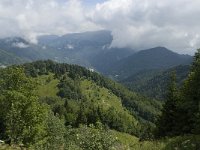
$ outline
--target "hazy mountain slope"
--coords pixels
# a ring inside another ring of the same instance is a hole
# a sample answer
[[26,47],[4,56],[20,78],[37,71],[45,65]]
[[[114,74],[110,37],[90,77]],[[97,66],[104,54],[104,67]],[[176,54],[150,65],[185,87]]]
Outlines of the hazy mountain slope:
[[118,79],[124,79],[139,72],[146,70],[159,69],[165,69],[179,65],[183,64],[187,64],[191,63],[192,59],[192,57],[188,55],[181,55],[173,52],[163,47],[157,47],[152,49],[144,50],[140,51],[128,57],[123,59],[112,66],[106,71],[107,75],[117,76]]
[[131,76],[120,82],[122,83],[131,89],[147,96],[158,99],[164,99],[170,79],[170,75],[172,71],[175,71],[177,76],[177,81],[178,85],[181,85],[188,75],[190,67],[189,65],[180,65],[182,66],[178,66],[165,70],[153,70],[141,72],[132,76]]
[[39,45],[44,46],[48,49],[52,49],[57,52],[55,55],[57,61],[61,62],[65,62],[73,64],[77,64],[82,66],[89,67],[95,69],[100,72],[101,72],[110,65],[115,63],[121,59],[130,55],[134,52],[132,49],[124,48],[109,48],[112,41],[112,36],[110,31],[107,31],[104,30],[100,31],[96,31],[80,33],[67,34],[60,37],[50,35],[48,36],[43,36],[39,37]]
[[53,47],[56,48],[60,47],[61,48],[66,48],[67,44],[75,44],[73,45],[77,47],[82,46],[92,46],[90,45],[97,46],[101,46],[103,45],[110,44],[112,40],[111,32],[110,31],[102,30],[100,31],[95,31],[79,33],[73,33],[64,35],[59,37],[57,36],[52,35],[40,36],[38,39],[40,44],[44,44],[48,43],[48,45]]
[[91,58],[91,63],[94,67],[97,70],[102,73],[106,72],[107,68],[108,68],[116,63],[122,59],[127,57],[134,53],[134,50],[127,48],[111,48],[109,49],[104,49],[102,52]]
[[0,65],[5,65],[18,64],[24,62],[23,60],[13,54],[10,53],[0,49]]
[[10,38],[0,39],[0,49],[2,49],[7,52],[12,54],[26,61],[31,61],[45,59],[52,59],[51,55],[50,50],[47,50],[46,48],[36,44],[32,44],[21,38],[17,37],[12,37],[14,38]]
[[[55,56],[56,60],[60,62],[65,62],[73,64],[78,64],[83,66],[92,67],[92,64],[90,63],[90,59],[102,51],[103,47],[104,47],[110,44],[112,40],[112,37],[109,31],[96,31],[94,32],[89,32],[79,33],[67,34],[60,37],[52,36],[43,36],[39,37],[39,43],[41,46],[45,46],[47,49],[51,49],[56,52],[54,56]],[[51,50],[50,53],[52,53]]]
[[36,44],[31,43],[22,38],[18,37],[12,37],[8,38],[0,39],[0,49],[2,49],[9,53],[11,53],[24,60],[29,62],[30,61],[50,59],[59,62],[64,62],[72,64],[76,64],[87,67],[92,68],[100,72],[101,72],[106,68],[120,60],[125,57],[129,56],[134,52],[132,49],[124,48],[109,48],[112,41],[112,36],[110,31],[101,30],[103,31],[96,31],[80,33],[75,33],[67,34],[62,36],[50,35],[46,35],[38,37],[38,43]]

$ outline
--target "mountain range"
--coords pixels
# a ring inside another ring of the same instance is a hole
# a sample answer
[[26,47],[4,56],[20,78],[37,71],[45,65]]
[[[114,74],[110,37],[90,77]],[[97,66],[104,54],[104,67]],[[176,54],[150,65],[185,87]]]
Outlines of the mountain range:
[[[112,48],[109,47],[112,41],[112,37],[110,31],[98,31],[94,32],[90,32],[70,34],[65,35],[61,36],[51,35],[47,35],[38,37],[38,43],[36,44],[31,43],[20,37],[12,37],[8,38],[0,39],[0,49],[12,54],[12,55],[20,58],[24,62],[28,62],[37,60],[41,60],[50,59],[59,62],[65,62],[73,64],[76,64],[87,67],[96,68],[98,62],[96,62],[97,58],[106,56],[107,53],[112,56],[113,62],[114,62],[122,58],[127,56],[134,52],[130,49],[126,49]],[[13,64],[5,61],[2,61],[3,64]],[[111,59],[105,58],[106,62]],[[119,50],[119,54],[115,53]],[[122,54],[123,51],[123,56]]]
[[0,40],[1,57],[0,62],[1,65],[17,64],[25,62],[29,62],[37,60],[45,60],[50,59],[57,62],[61,62],[80,65],[85,67],[90,68],[105,75],[117,80],[123,80],[138,73],[142,71],[163,69],[168,69],[175,66],[180,65],[186,65],[190,64],[192,60],[192,56],[186,55],[182,55],[174,52],[163,47],[157,47],[145,50],[140,51],[129,48],[118,48],[110,47],[113,39],[111,32],[103,30],[102,31],[98,31],[79,33],[67,34],[62,36],[52,35],[47,35],[38,37],[38,43],[36,44],[31,43],[24,39],[19,37],[13,37],[1,39]]
[[174,52],[163,47],[156,47],[154,48],[149,49],[145,50],[142,50],[131,55],[127,57],[120,60],[114,64],[108,67],[106,72],[105,73],[105,74],[113,76],[117,78],[118,79],[123,79],[127,78],[132,75],[133,75],[142,71],[153,70],[158,70],[162,69],[163,70],[180,65],[184,65],[189,64],[192,62],[192,57],[188,55],[182,55]]
[[[1,107],[0,124],[1,131],[0,138],[6,141],[10,134],[17,140],[16,144],[21,143],[20,137],[26,145],[30,142],[24,134],[32,127],[44,134],[32,135],[46,140],[43,145],[59,147],[66,147],[69,149],[80,148],[87,149],[85,145],[89,147],[95,144],[97,146],[112,142],[112,138],[117,141],[111,145],[105,146],[116,147],[122,149],[165,149],[177,147],[190,149],[199,147],[199,136],[191,135],[185,137],[169,138],[156,140],[158,133],[163,135],[162,128],[170,127],[166,133],[171,132],[176,136],[177,129],[180,134],[194,133],[199,132],[199,118],[195,118],[199,112],[190,115],[191,110],[199,110],[195,102],[198,98],[199,76],[199,53],[196,54],[192,63],[193,56],[188,55],[184,55],[176,53],[164,47],[157,47],[144,50],[134,50],[130,48],[118,48],[110,47],[112,40],[111,32],[107,31],[99,31],[95,32],[90,32],[70,34],[61,36],[53,35],[39,36],[37,44],[31,43],[24,39],[19,37],[15,37],[0,39],[0,66],[5,69],[0,69],[1,83]],[[171,128],[172,119],[178,122],[174,128]],[[35,120],[31,115],[35,113],[38,115]],[[183,145],[186,141],[192,141],[187,146]],[[176,74],[170,80],[173,70]],[[195,122],[190,123],[191,116]],[[182,112],[190,112],[183,116]],[[175,119],[168,116],[172,114]],[[178,119],[184,117],[184,121]],[[4,67],[14,64],[14,66]],[[195,132],[192,131],[195,126]],[[31,123],[36,120],[35,124]],[[14,124],[11,120],[15,120]],[[157,123],[161,121],[161,125]],[[185,131],[188,127],[189,131]]]

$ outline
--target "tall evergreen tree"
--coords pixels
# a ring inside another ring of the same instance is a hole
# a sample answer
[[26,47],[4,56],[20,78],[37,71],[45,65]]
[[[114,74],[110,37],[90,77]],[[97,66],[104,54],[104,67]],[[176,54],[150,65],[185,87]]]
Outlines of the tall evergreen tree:
[[169,85],[168,90],[166,97],[166,101],[163,107],[162,114],[158,120],[157,122],[157,126],[156,133],[155,133],[157,137],[167,136],[171,136],[175,134],[176,134],[174,128],[176,125],[177,104],[178,98],[178,92],[176,82],[176,73],[174,72],[172,72],[171,77],[171,81]]
[[190,73],[184,85],[182,92],[182,97],[183,101],[181,107],[186,112],[184,115],[183,127],[182,128],[183,132],[188,133],[192,133],[199,134],[200,132],[200,123],[199,125],[200,119],[200,50],[199,48],[196,54],[195,54],[193,63],[191,69]]

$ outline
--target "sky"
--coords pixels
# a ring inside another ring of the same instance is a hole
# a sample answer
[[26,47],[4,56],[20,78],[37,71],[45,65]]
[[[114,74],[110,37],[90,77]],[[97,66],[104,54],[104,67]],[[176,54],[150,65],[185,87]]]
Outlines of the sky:
[[0,0],[0,38],[15,36],[20,36],[25,38],[32,43],[37,43],[37,36],[41,35],[52,34],[61,35],[69,33],[102,30],[110,30],[113,36],[111,47],[127,47],[138,50],[159,46],[163,46],[180,53],[194,54],[197,48],[200,48],[200,0]]

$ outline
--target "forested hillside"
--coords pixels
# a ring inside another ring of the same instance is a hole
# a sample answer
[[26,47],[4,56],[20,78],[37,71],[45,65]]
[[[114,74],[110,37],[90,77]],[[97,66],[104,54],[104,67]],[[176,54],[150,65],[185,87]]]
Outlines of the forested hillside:
[[[73,88],[71,89],[72,90],[76,89],[78,91],[71,91],[76,93],[76,95],[81,95],[80,93],[81,83],[84,81],[88,83],[89,85],[88,89],[94,83],[93,87],[96,83],[97,88],[104,88],[119,98],[122,103],[124,107],[127,107],[127,109],[138,117],[152,122],[154,121],[156,114],[159,114],[160,104],[156,101],[152,99],[149,99],[138,94],[130,91],[128,90],[123,86],[107,78],[106,78],[99,74],[91,71],[79,66],[74,65],[62,64],[55,63],[51,61],[38,61],[38,62],[27,64],[24,65],[25,70],[27,75],[34,77],[40,76],[42,75],[46,75],[50,73],[55,74],[55,76],[59,81],[60,82],[58,86],[61,90],[59,93],[61,97],[65,98],[65,94],[74,95],[74,93],[69,93],[69,91],[62,91],[62,89],[66,90],[70,90],[70,89],[67,88],[69,87]],[[81,99],[78,97],[74,99]],[[156,107],[158,110],[154,111]],[[74,88],[70,86],[75,86]]]
[[179,65],[187,65],[191,63],[192,61],[192,57],[188,55],[182,55],[174,52],[164,47],[157,47],[149,49],[139,51],[127,57],[126,57],[115,63],[110,65],[105,73],[107,75],[109,75],[113,77],[118,80],[123,80],[140,72],[152,70],[168,69]]
[[171,72],[175,71],[176,72],[177,80],[178,87],[179,87],[183,84],[185,79],[187,78],[190,68],[190,66],[188,65],[182,65],[174,67],[164,70],[153,70],[143,71],[134,75],[131,76],[124,80],[120,81],[123,84],[129,88],[133,90],[149,97],[161,100],[164,100],[166,96],[168,84],[170,81],[170,76]]
[[191,67],[189,75],[184,83],[180,89],[177,88],[176,77],[175,71],[171,76],[171,82],[168,88],[166,99],[166,103],[165,103],[161,117],[159,119],[158,118],[156,135],[159,137],[160,136],[173,136],[187,134],[197,134],[197,136],[200,132],[199,130],[200,124],[199,112],[200,112],[199,106],[200,100],[200,89],[199,85],[200,81],[200,50],[198,50],[194,57],[194,61]]
[[[107,142],[110,142],[115,141],[110,133],[107,133],[106,129],[112,129],[121,132],[125,132],[135,136],[140,137],[145,129],[145,124],[148,123],[150,128],[154,125],[156,116],[160,113],[161,105],[156,101],[152,99],[148,99],[138,94],[131,92],[121,85],[96,73],[94,73],[84,68],[75,65],[61,64],[55,63],[51,61],[39,61],[33,63],[25,64],[22,66],[13,66],[0,70],[1,80],[1,121],[1,139],[9,140],[12,144],[18,144],[22,143],[26,146],[41,147],[48,147],[48,139],[52,140],[55,138],[59,138],[63,141],[64,128],[68,128],[69,133],[72,137],[74,132],[81,132],[82,128],[78,129],[81,125],[88,125],[88,134],[96,134],[101,133],[98,138],[103,138],[102,142],[110,138]],[[45,134],[48,138],[42,143],[38,143]],[[51,128],[55,128],[55,131],[49,131]],[[29,131],[34,133],[29,135]],[[71,146],[77,146],[76,143]],[[33,123],[34,116],[36,117]],[[51,137],[55,134],[55,137]],[[105,138],[108,134],[109,136]]]
[[39,61],[18,66],[11,66],[4,69],[0,69],[0,137],[6,144],[0,145],[0,149],[24,148],[37,149],[61,149],[105,150],[109,150],[113,149],[118,150],[136,149],[147,150],[158,150],[189,149],[194,150],[198,149],[200,144],[199,129],[199,85],[200,51],[198,51],[195,56],[189,75],[184,83],[178,89],[176,81],[176,72],[170,73],[171,79],[166,92],[165,103],[162,109],[161,103],[153,99],[141,95],[135,92],[130,91],[120,84],[82,67],[74,65],[56,63],[50,60],[46,61]]

